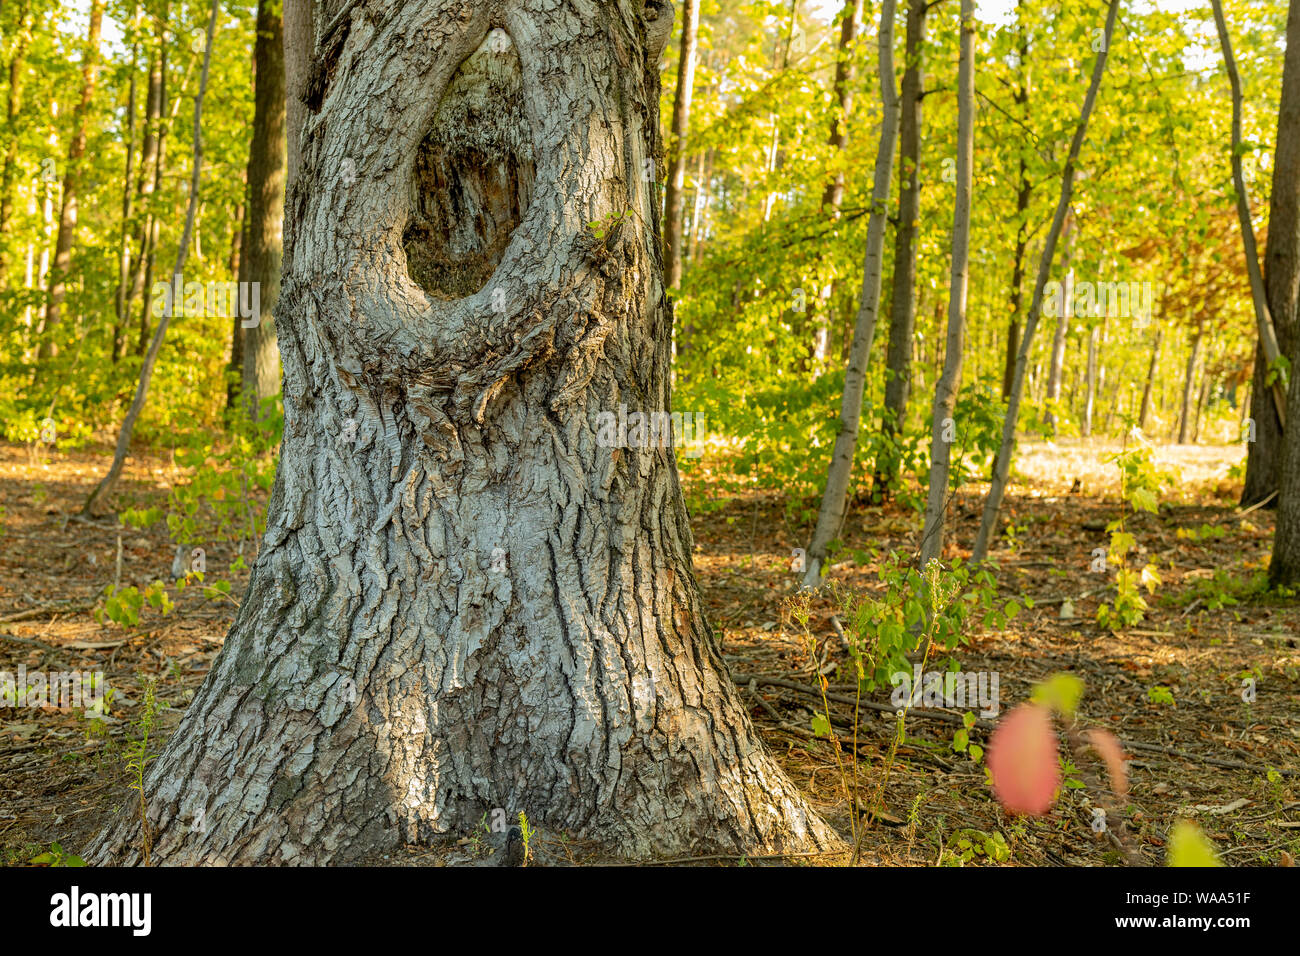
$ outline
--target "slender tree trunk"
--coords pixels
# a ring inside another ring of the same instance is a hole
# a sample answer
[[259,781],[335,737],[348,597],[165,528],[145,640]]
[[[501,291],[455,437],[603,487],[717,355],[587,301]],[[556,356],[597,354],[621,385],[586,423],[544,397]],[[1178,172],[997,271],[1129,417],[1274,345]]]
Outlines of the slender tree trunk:
[[1075,221],[1073,215],[1068,213],[1063,233],[1063,258],[1062,267],[1065,273],[1062,285],[1062,306],[1055,325],[1046,389],[1046,411],[1043,419],[1051,435],[1055,436],[1057,429],[1057,414],[1061,398],[1061,387],[1068,331],[1073,311],[1075,276],[1072,264],[1074,241]]
[[814,534],[807,550],[804,583],[808,588],[819,585],[829,546],[839,533],[846,513],[853,462],[855,457],[867,369],[879,311],[883,252],[896,140],[899,124],[899,99],[894,85],[893,34],[896,0],[882,0],[878,36],[878,75],[882,105],[881,134],[874,167],[872,206],[868,221],[861,294],[845,378],[840,425],[829,466],[826,486]]
[[[1268,298],[1260,267],[1248,194],[1246,190],[1242,165],[1242,93],[1240,81],[1223,12],[1221,0],[1211,0],[1213,12],[1231,88],[1233,111],[1231,146],[1231,162],[1236,195],[1236,203],[1259,338],[1269,369],[1275,368],[1281,353],[1269,307]],[[1280,377],[1270,386],[1276,412],[1285,428],[1286,392]]]
[[[599,29],[549,0],[388,2],[324,27],[309,81],[300,156],[291,168],[279,326],[285,373],[286,429],[265,537],[240,612],[209,675],[144,781],[153,859],[160,863],[331,863],[469,833],[492,808],[526,816],[542,834],[565,832],[619,855],[794,852],[842,847],[763,746],[717,651],[691,570],[691,535],[671,447],[611,434],[602,416],[607,409],[668,410],[671,341],[659,248],[662,230],[653,186],[639,172],[658,147],[658,57],[635,0],[593,6]],[[88,851],[97,862],[138,860],[139,815],[125,811]],[[598,240],[585,224],[631,208],[635,215]],[[308,15],[286,0],[287,58]],[[475,212],[506,216],[468,220],[443,215],[453,194]],[[558,56],[584,67],[556,73]]]
[[[162,40],[156,38],[155,43],[158,48],[150,52],[149,71],[145,100],[144,128],[140,151],[139,169],[136,175],[136,212],[141,216],[132,245],[138,252],[132,255],[129,280],[124,297],[124,310],[129,312],[135,300],[143,291],[149,236],[153,220],[152,198],[156,183],[155,169],[158,162],[158,146],[162,109],[163,79]],[[159,24],[156,29],[160,38],[163,27]]]
[[156,361],[173,311],[182,305],[182,293],[175,290],[183,288],[183,271],[193,233],[195,216],[198,206],[203,153],[201,120],[203,103],[206,94],[213,37],[221,0],[212,0],[207,28],[199,90],[195,98],[192,170],[186,216],[172,276],[172,293],[159,321],[142,365],[135,396],[119,433],[113,461],[107,474],[93,490],[83,508],[83,514],[94,515],[99,503],[111,500],[129,449],[135,423],[144,406]]
[[958,119],[955,190],[947,332],[943,373],[937,384],[933,409],[931,460],[926,511],[920,551],[920,566],[924,568],[943,554],[952,446],[956,436],[956,423],[953,416],[960,386],[965,334],[967,294],[969,283],[969,248],[973,165],[975,0],[961,0],[961,44],[957,85]]
[[[1291,383],[1300,375],[1300,366],[1294,358],[1300,343],[1300,220],[1300,0],[1291,0],[1287,24],[1287,36],[1273,165],[1269,223],[1264,262],[1267,301],[1281,354],[1291,357]],[[1269,361],[1261,346],[1256,351],[1251,391],[1250,416],[1254,423],[1255,440],[1248,445],[1246,474],[1241,504],[1246,507],[1264,501],[1281,488],[1285,438],[1281,420],[1273,403],[1269,383]],[[1279,514],[1278,532],[1281,537],[1283,524]],[[1283,496],[1279,494],[1276,505],[1281,509]]]
[[[894,265],[889,336],[886,358],[886,374],[881,429],[886,438],[896,438],[904,429],[910,396],[912,371],[911,360],[915,336],[917,239],[921,212],[920,138],[923,110],[925,22],[930,0],[911,0],[906,27],[906,65],[901,84],[899,183],[900,197],[898,221],[895,232]],[[876,464],[875,487],[883,499],[899,474],[901,460],[886,441]]]
[[1027,317],[1017,360],[1016,373],[1008,403],[1000,447],[995,462],[993,478],[985,504],[980,528],[972,554],[972,562],[981,563],[987,555],[997,524],[1009,477],[1025,371],[1028,363],[1028,354],[1041,313],[1044,290],[1050,276],[1056,248],[1070,204],[1079,154],[1102,80],[1120,0],[1110,0],[1102,40],[1064,170],[1061,191],[1055,215],[1043,248],[1033,297]]
[[1152,390],[1160,358],[1160,351],[1163,338],[1163,329],[1157,328],[1153,343],[1152,352],[1142,396],[1138,425],[1140,431],[1146,431],[1150,411]]
[[[233,411],[237,409],[237,404],[242,384],[244,338],[242,324],[243,320],[236,309],[231,321],[231,352],[227,370],[227,409]],[[245,171],[244,201],[236,207],[232,232],[232,245],[228,268],[229,273],[237,278],[241,275],[242,261],[243,235],[246,227],[247,175]]]
[[1186,368],[1182,398],[1182,407],[1177,442],[1181,445],[1187,443],[1190,431],[1190,418],[1192,411],[1192,395],[1194,388],[1196,368],[1198,363],[1203,335],[1203,328],[1198,325],[1191,338]]
[[1192,443],[1195,444],[1199,443],[1199,439],[1202,416],[1204,415],[1213,384],[1213,376],[1209,367],[1209,360],[1202,372],[1200,389],[1195,408],[1195,414],[1193,422]]
[[247,168],[248,202],[246,217],[246,242],[241,255],[240,281],[259,288],[260,312],[256,324],[243,329],[243,363],[242,390],[249,418],[256,421],[261,401],[280,392],[280,365],[273,314],[278,299],[282,256],[286,155],[285,81],[282,20],[276,0],[259,0],[257,17],[255,110],[253,134]]
[[90,112],[98,72],[100,39],[105,0],[91,0],[88,35],[82,74],[82,85],[79,103],[74,118],[75,130],[69,147],[63,187],[60,217],[51,272],[42,342],[39,353],[40,359],[51,358],[58,353],[58,345],[55,339],[61,319],[68,275],[72,267],[72,253],[77,223],[82,154],[85,150]]
[[[1016,211],[1018,224],[1011,287],[1010,308],[1006,345],[1002,395],[1004,401],[1010,396],[1019,344],[1021,311],[1023,303],[1024,264],[1028,235],[1028,211],[1033,190],[1023,149],[1028,145],[1022,147],[1019,163],[1019,182]],[[1028,61],[1028,31],[1023,22],[1023,2],[1018,2],[1016,11],[1019,37],[1018,64],[1019,81],[1014,100],[1019,107],[1022,118],[1028,119],[1029,78]]]
[[1086,384],[1085,401],[1080,431],[1083,438],[1090,438],[1092,434],[1092,427],[1098,384],[1098,362],[1099,342],[1101,331],[1100,326],[1095,325],[1089,330],[1087,346]]
[[[678,72],[672,119],[668,180],[665,196],[664,258],[666,283],[671,290],[680,287],[682,272],[683,214],[690,117],[697,53],[699,10],[699,0],[683,0],[683,19]],[[681,347],[684,351],[689,345],[683,341]],[[666,16],[671,16],[671,6],[668,6]]]
[[125,355],[125,332],[129,320],[127,296],[131,277],[130,228],[133,211],[133,187],[136,135],[137,89],[137,70],[139,55],[139,44],[134,32],[138,26],[140,5],[136,3],[131,19],[132,39],[132,50],[127,108],[127,138],[122,191],[122,219],[119,237],[118,266],[118,281],[114,299],[115,313],[111,351],[111,361],[115,364]]
[[[848,126],[852,110],[854,77],[854,47],[862,27],[864,0],[846,0],[842,17],[833,93],[836,109],[832,119],[828,143],[838,157],[842,157],[848,143]],[[819,290],[815,319],[813,354],[814,363],[819,370],[824,368],[829,359],[835,283],[832,277]],[[832,220],[839,219],[846,183],[845,172],[837,158],[837,170],[823,191],[822,204],[823,212]]]
[[17,165],[19,145],[19,115],[21,110],[26,51],[32,39],[31,29],[28,19],[30,8],[29,0],[24,0],[19,9],[14,47],[8,64],[7,119],[6,137],[8,141],[0,174],[0,292],[5,288],[8,270],[7,252],[8,244],[4,241],[8,234],[13,215],[13,193],[14,171]]

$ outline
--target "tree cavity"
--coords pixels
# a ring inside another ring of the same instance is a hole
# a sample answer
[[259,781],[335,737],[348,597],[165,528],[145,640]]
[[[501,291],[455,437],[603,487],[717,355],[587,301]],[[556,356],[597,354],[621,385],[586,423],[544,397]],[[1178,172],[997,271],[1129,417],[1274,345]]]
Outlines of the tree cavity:
[[410,277],[430,295],[441,298],[464,298],[484,286],[501,261],[514,229],[520,224],[530,202],[535,180],[535,161],[523,99],[521,65],[514,44],[504,30],[494,29],[456,72],[435,114],[432,126],[418,147],[414,168],[409,218],[402,236]]

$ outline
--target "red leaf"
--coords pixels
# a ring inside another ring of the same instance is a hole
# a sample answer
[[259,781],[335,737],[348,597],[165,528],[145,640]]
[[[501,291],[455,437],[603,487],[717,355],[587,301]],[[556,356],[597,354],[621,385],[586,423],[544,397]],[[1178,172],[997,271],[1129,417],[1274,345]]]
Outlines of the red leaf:
[[1015,708],[999,724],[990,737],[987,764],[991,775],[994,792],[1000,802],[1010,811],[1041,816],[1048,811],[1061,782],[1057,743],[1049,712],[1038,704],[1026,703]]

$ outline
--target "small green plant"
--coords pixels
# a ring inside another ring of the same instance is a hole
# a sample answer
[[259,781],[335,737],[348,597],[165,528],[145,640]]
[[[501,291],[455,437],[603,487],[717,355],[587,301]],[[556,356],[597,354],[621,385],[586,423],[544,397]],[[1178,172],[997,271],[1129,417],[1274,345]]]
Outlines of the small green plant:
[[519,824],[524,850],[524,859],[522,865],[526,866],[531,859],[532,855],[532,849],[531,847],[532,839],[536,832],[530,825],[525,812],[521,810],[519,813]]
[[941,865],[948,866],[964,866],[970,863],[1001,863],[1010,860],[1011,852],[1005,838],[1001,832],[996,831],[991,834],[977,829],[965,828],[956,831],[949,841]]
[[1163,685],[1155,685],[1148,689],[1147,693],[1147,697],[1150,702],[1157,705],[1164,705],[1175,706],[1175,700],[1170,688]]
[[147,802],[145,792],[144,775],[148,765],[154,758],[149,752],[149,738],[158,712],[165,706],[158,703],[156,696],[157,678],[143,679],[143,701],[140,715],[135,725],[138,735],[137,739],[128,746],[126,752],[126,766],[131,788],[139,793],[139,812],[141,823],[142,855],[143,865],[148,866],[151,846],[151,837],[147,815]]
[[625,222],[630,221],[634,214],[630,209],[616,213],[611,213],[602,220],[591,221],[586,225],[596,239],[603,241]]
[[37,866],[60,867],[82,867],[86,866],[85,860],[74,854],[64,851],[59,842],[53,842],[49,850],[34,857],[28,861],[32,865]]
[[[1116,591],[1114,604],[1103,602],[1097,612],[1098,623],[1104,628],[1115,630],[1136,625],[1143,620],[1148,606],[1141,593],[1143,586],[1151,595],[1162,582],[1154,563],[1148,562],[1139,570],[1130,559],[1130,553],[1136,549],[1137,539],[1125,529],[1127,511],[1106,526],[1111,541],[1105,557],[1116,566]],[[1155,467],[1150,448],[1138,433],[1134,432],[1135,443],[1133,447],[1120,452],[1107,459],[1118,466],[1121,482],[1121,496],[1135,514],[1139,512],[1158,513],[1159,492],[1166,485],[1172,483],[1173,478]]]

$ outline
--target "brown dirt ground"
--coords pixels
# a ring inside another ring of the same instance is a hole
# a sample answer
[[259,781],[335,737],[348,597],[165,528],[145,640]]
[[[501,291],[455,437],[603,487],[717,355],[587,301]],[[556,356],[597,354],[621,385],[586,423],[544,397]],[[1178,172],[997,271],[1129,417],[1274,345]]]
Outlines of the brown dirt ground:
[[[1091,549],[1105,543],[1104,524],[1122,512],[1114,479],[1101,461],[1104,445],[1025,445],[1004,516],[1014,533],[996,553],[1001,598],[1036,602],[999,632],[976,631],[956,656],[964,671],[998,671],[1004,713],[1049,673],[1069,670],[1086,680],[1081,720],[1147,746],[1128,750],[1131,788],[1123,821],[1145,863],[1162,863],[1167,830],[1180,815],[1195,818],[1230,865],[1274,865],[1300,854],[1300,760],[1300,609],[1295,601],[1242,593],[1236,605],[1216,601],[1266,567],[1274,519],[1266,509],[1240,515],[1227,468],[1241,458],[1240,447],[1160,448],[1156,460],[1182,477],[1159,514],[1129,522],[1141,546],[1159,560],[1164,581],[1144,622],[1117,635],[1095,625],[1100,577],[1088,569]],[[49,452],[0,443],[0,670],[103,670],[115,692],[110,719],[96,723],[71,710],[0,708],[0,863],[21,865],[56,842],[76,853],[129,797],[123,756],[141,708],[141,675],[157,679],[163,710],[157,744],[171,731],[225,639],[236,605],[187,589],[166,618],[147,607],[135,629],[97,624],[90,612],[113,579],[121,534],[121,584],[141,586],[170,574],[173,551],[162,522],[143,532],[74,517],[106,459],[103,449]],[[1088,789],[1067,789],[1046,817],[1010,817],[993,798],[982,767],[951,748],[954,724],[913,715],[886,774],[895,722],[891,716],[867,711],[857,729],[858,806],[878,809],[872,824],[863,815],[863,859],[866,863],[920,866],[954,862],[953,849],[1001,832],[1011,852],[1005,865],[1107,865],[1122,861],[1112,837],[1091,832]],[[732,671],[812,686],[822,668],[835,691],[846,693],[828,599],[815,599],[809,626],[820,642],[815,666],[791,621],[787,602],[798,587],[788,556],[807,539],[775,495],[747,494],[695,519],[696,565],[711,620]],[[825,818],[849,834],[854,742],[841,732],[842,777],[833,744],[811,734],[811,717],[821,702],[798,689],[758,684],[744,690],[764,739]],[[920,517],[899,507],[855,504],[843,536],[849,548],[915,551]],[[185,478],[167,459],[141,453],[128,461],[121,503],[165,505],[168,486]],[[467,835],[443,848],[409,847],[375,862],[408,865],[484,862],[492,840]],[[965,553],[977,527],[982,487],[956,496],[950,557]],[[542,834],[537,859],[557,863],[601,862],[592,850],[559,834]],[[862,588],[880,588],[874,568],[846,561],[835,567],[836,580]],[[234,545],[207,549],[209,572],[225,569],[236,556]],[[1249,670],[1258,678],[1258,699],[1251,705],[1240,699],[1241,675]],[[686,477],[695,493],[712,494],[714,475],[703,471]],[[1224,537],[1194,540],[1178,530],[1221,527]],[[853,707],[832,703],[832,717],[851,727]],[[1174,704],[1153,702],[1149,689],[1168,687]],[[839,864],[846,853],[787,861]],[[229,577],[238,597],[247,576],[211,574]],[[1065,599],[1073,602],[1074,618],[1059,617]],[[971,740],[984,745],[988,730],[976,728]],[[888,687],[870,698],[887,704]]]

